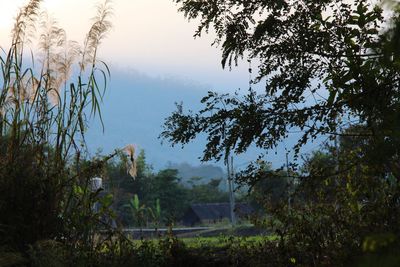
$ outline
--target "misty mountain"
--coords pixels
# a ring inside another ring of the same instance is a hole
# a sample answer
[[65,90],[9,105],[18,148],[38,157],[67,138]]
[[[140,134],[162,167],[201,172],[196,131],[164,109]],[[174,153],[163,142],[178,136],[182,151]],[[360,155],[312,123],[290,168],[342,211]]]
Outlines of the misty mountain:
[[[200,100],[211,90],[215,89],[208,85],[198,83],[181,78],[171,77],[150,76],[134,70],[129,71],[111,67],[111,76],[102,106],[102,115],[105,127],[104,132],[98,118],[91,121],[86,137],[90,154],[93,155],[99,147],[103,153],[109,153],[117,148],[121,148],[128,144],[135,144],[139,150],[144,148],[148,162],[157,170],[168,167],[166,163],[171,162],[178,164],[185,162],[190,165],[196,166],[201,164],[200,158],[205,146],[205,139],[203,135],[183,147],[178,145],[172,148],[168,142],[163,142],[159,138],[165,118],[169,116],[176,108],[175,103],[183,103],[184,110],[190,109],[195,111],[201,108]],[[290,137],[287,141],[283,142],[273,151],[269,151],[267,160],[278,167],[285,163],[285,147],[291,147],[297,138]],[[257,158],[260,150],[251,147],[245,154],[235,156],[234,165],[239,169],[245,167],[248,162]],[[181,173],[184,177],[202,175],[206,177],[219,176],[221,171],[210,172],[206,171],[205,174],[201,171],[199,175],[196,168],[184,169],[182,164]],[[222,162],[209,162],[219,167],[223,167]],[[311,151],[310,146],[306,149]],[[312,147],[316,147],[315,143]]]
[[[190,186],[191,182],[195,184],[204,184],[208,183],[212,179],[219,179],[226,180],[226,174],[220,166],[216,166],[211,164],[203,164],[194,166],[185,162],[181,163],[171,163],[171,162],[167,164],[167,168],[174,169],[178,170],[178,174],[181,179],[181,182],[186,186]],[[225,190],[225,183],[221,180],[220,186]]]
[[99,147],[104,153],[108,153],[117,148],[121,148],[128,144],[134,144],[140,149],[144,149],[149,162],[156,169],[164,168],[167,162],[187,162],[195,165],[200,163],[199,158],[201,156],[204,144],[200,138],[184,147],[171,147],[169,143],[161,144],[162,140],[158,138],[161,132],[164,119],[175,110],[175,103],[183,103],[185,108],[196,110],[200,108],[200,99],[206,95],[208,90],[206,86],[202,86],[189,81],[180,80],[173,78],[153,77],[134,71],[117,71],[112,72],[102,107],[102,115],[105,127],[104,133],[98,118],[92,121],[86,137],[90,152],[94,154]]

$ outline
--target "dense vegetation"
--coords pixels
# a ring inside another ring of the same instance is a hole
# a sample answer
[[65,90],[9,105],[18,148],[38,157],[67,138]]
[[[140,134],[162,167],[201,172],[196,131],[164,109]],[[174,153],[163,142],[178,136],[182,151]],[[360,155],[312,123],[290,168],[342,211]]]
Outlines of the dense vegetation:
[[[248,186],[257,193],[272,216],[266,223],[280,236],[275,262],[265,263],[271,265],[330,266],[355,265],[358,257],[376,257],[381,259],[381,266],[397,266],[400,260],[393,252],[399,249],[400,239],[398,220],[400,206],[399,153],[399,84],[400,80],[399,57],[399,25],[400,7],[397,2],[364,0],[346,1],[327,0],[323,1],[304,0],[300,1],[218,1],[176,0],[185,16],[200,21],[196,36],[212,30],[216,33],[215,43],[222,48],[222,66],[232,67],[245,57],[250,64],[250,72],[257,69],[249,90],[246,94],[222,95],[212,92],[202,99],[203,109],[196,113],[184,111],[182,104],[166,121],[162,136],[173,144],[185,144],[205,133],[208,141],[204,150],[203,160],[228,159],[231,153],[244,153],[252,144],[265,151],[236,178],[238,182]],[[259,185],[280,176],[281,170],[272,171],[267,168],[265,154],[292,133],[299,133],[300,137],[293,150],[296,159],[303,158],[306,163],[287,166],[285,198],[271,203],[271,193],[259,191]],[[301,146],[318,138],[332,140],[320,151],[307,156],[301,154]],[[265,84],[264,90],[252,90],[254,83]]]
[[[112,193],[114,197],[114,209],[117,211],[119,223],[125,226],[134,226],[139,227],[161,225],[179,224],[183,214],[188,208],[190,204],[197,203],[229,202],[228,193],[220,189],[220,184],[223,178],[217,177],[206,183],[201,183],[202,177],[192,177],[185,185],[176,169],[166,169],[154,172],[146,162],[143,149],[139,154],[136,160],[137,164],[137,177],[134,179],[127,174],[124,155],[120,158],[107,163],[101,176],[105,178],[105,186],[106,191]],[[135,205],[132,200],[139,203]]]
[[[197,245],[179,240],[171,234],[154,241],[133,241],[112,224],[115,220],[123,226],[146,227],[173,226],[190,203],[227,201],[228,195],[220,190],[220,177],[201,184],[197,176],[182,185],[177,170],[168,168],[155,173],[146,162],[143,150],[135,159],[133,145],[106,155],[87,160],[85,135],[90,117],[101,117],[100,106],[109,74],[107,66],[96,59],[99,45],[111,26],[109,19],[111,9],[109,0],[100,5],[82,47],[68,39],[63,29],[40,9],[40,0],[31,0],[20,11],[16,18],[10,46],[3,49],[0,59],[0,266],[206,266],[395,266],[399,265],[400,234],[399,95],[400,71],[399,57],[400,5],[390,1],[378,2],[370,0],[341,1],[331,0],[224,1],[175,0],[188,18],[200,20],[197,36],[212,29],[217,33],[215,43],[222,47],[222,65],[232,67],[245,56],[251,65],[257,64],[257,74],[250,84],[265,82],[265,91],[249,90],[247,94],[221,95],[211,92],[203,98],[204,109],[197,113],[185,112],[182,105],[166,121],[162,136],[173,144],[190,142],[200,134],[206,134],[207,140],[203,160],[221,159],[228,160],[231,154],[245,152],[252,144],[266,152],[294,132],[302,134],[293,150],[298,162],[275,171],[262,154],[235,178],[249,192],[248,199],[264,209],[263,216],[254,218],[254,224],[274,232],[272,237],[248,239],[220,237],[216,246],[211,239]],[[301,155],[301,147],[308,142],[323,137],[328,138],[320,150],[307,155]],[[27,57],[34,33],[38,33],[38,51]],[[94,176],[104,177],[106,190],[94,187]]]
[[[102,197],[90,187],[90,179],[110,156],[86,164],[85,160],[85,134],[90,116],[102,115],[99,108],[109,74],[107,67],[96,59],[100,43],[111,26],[109,21],[110,5],[108,1],[98,7],[97,12],[82,47],[75,42],[68,39],[64,30],[58,26],[57,22],[40,10],[40,0],[30,0],[17,14],[12,32],[11,44],[1,50],[0,61],[0,209],[0,266],[8,266],[30,264],[26,257],[30,252],[34,259],[36,253],[35,246],[50,247],[55,248],[54,253],[68,253],[72,260],[71,264],[89,258],[98,245],[102,243],[103,238],[95,237],[95,233],[101,229],[107,229],[107,218],[112,217],[110,196]],[[92,206],[96,201],[104,204],[100,211],[93,211]],[[38,50],[31,54],[29,44],[37,41]]]

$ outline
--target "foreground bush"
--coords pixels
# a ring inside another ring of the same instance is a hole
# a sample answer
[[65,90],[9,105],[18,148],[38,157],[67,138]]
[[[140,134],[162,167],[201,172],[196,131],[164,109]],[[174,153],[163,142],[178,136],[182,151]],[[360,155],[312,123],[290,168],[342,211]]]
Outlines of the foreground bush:
[[[105,229],[103,218],[111,216],[109,196],[102,197],[90,187],[90,178],[97,174],[105,159],[83,164],[85,156],[85,132],[87,128],[87,116],[100,114],[99,104],[105,88],[99,87],[100,81],[106,82],[108,71],[107,66],[103,66],[105,71],[98,68],[96,57],[99,44],[111,25],[108,19],[111,10],[108,1],[99,7],[82,49],[76,42],[69,41],[63,29],[51,18],[40,10],[40,0],[32,0],[22,8],[16,17],[10,47],[4,47],[0,56],[0,212],[0,252],[10,256],[21,253],[24,259],[29,250],[33,259],[42,258],[41,253],[47,253],[50,248],[61,248],[48,254],[48,261],[61,256],[66,244],[71,248],[82,247],[86,250],[95,246],[94,233],[100,228]],[[34,41],[33,35],[37,32],[39,50],[30,57],[29,44]],[[101,202],[103,208],[96,213],[92,208],[94,202]]]

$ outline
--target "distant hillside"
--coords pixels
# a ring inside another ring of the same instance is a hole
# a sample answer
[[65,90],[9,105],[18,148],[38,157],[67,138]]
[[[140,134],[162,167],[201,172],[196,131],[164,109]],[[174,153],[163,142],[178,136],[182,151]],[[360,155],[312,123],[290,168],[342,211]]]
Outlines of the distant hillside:
[[162,126],[165,118],[175,110],[175,102],[183,102],[184,107],[199,110],[201,97],[207,94],[207,87],[171,78],[152,77],[133,71],[128,72],[114,71],[111,77],[109,89],[106,93],[102,107],[102,112],[105,129],[103,133],[99,120],[93,121],[90,126],[86,139],[90,150],[93,154],[99,146],[106,154],[116,149],[131,143],[137,145],[138,149],[144,149],[150,164],[156,169],[162,169],[168,161],[182,162],[186,161],[193,165],[200,164],[198,157],[202,155],[204,143],[199,140],[182,148],[178,146],[172,148],[167,142],[163,145],[158,137],[163,130]]
[[[224,169],[213,165],[202,164],[198,158],[202,156],[206,141],[205,135],[201,135],[193,142],[186,144],[183,149],[179,144],[173,147],[165,140],[163,145],[158,137],[163,130],[163,124],[166,118],[176,109],[175,102],[183,104],[185,110],[190,109],[194,111],[200,110],[203,106],[200,102],[203,96],[207,95],[207,91],[214,89],[210,86],[182,79],[170,77],[154,77],[132,70],[123,70],[116,68],[112,68],[111,80],[109,80],[109,87],[104,97],[104,102],[101,107],[103,121],[105,126],[104,133],[99,120],[92,120],[86,136],[86,140],[92,157],[99,147],[106,154],[132,143],[136,145],[138,149],[144,149],[149,163],[157,170],[164,169],[167,162],[188,162],[184,164],[175,164],[184,179],[188,179],[194,176],[204,177],[205,182],[212,178],[224,176]],[[292,134],[289,139],[279,145],[275,150],[262,151],[269,154],[267,160],[273,163],[277,168],[285,163],[285,148],[293,146],[296,140]],[[236,155],[234,165],[239,168],[243,167],[250,161],[256,159],[260,151],[253,146],[243,155]],[[223,162],[219,162],[218,165],[222,166]],[[227,184],[222,182],[221,186]]]
[[[168,163],[167,168],[177,169],[179,173],[179,177],[183,179],[181,181],[185,186],[190,186],[189,180],[194,177],[202,178],[200,179],[191,180],[197,184],[203,184],[207,183],[212,179],[226,179],[226,174],[221,167],[209,164],[203,164],[195,166],[185,162],[186,163]],[[224,181],[221,181],[220,188],[225,190],[226,185]]]

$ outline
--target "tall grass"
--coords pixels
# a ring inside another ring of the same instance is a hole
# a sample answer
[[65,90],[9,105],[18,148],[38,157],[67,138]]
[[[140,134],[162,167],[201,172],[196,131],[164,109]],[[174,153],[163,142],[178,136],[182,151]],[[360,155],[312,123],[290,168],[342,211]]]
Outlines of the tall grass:
[[[97,60],[99,46],[111,27],[110,19],[112,8],[108,0],[97,7],[97,13],[82,46],[74,41],[68,40],[66,32],[58,25],[57,21],[41,10],[40,0],[32,0],[20,9],[11,32],[12,36],[10,46],[0,54],[0,241],[0,247],[26,251],[27,247],[40,240],[51,239],[69,243],[73,246],[81,245],[94,246],[94,228],[103,221],[105,209],[101,209],[102,214],[95,214],[92,207],[94,201],[103,201],[104,207],[111,205],[109,198],[100,198],[98,193],[90,190],[89,181],[99,170],[106,159],[88,163],[83,159],[86,150],[85,137],[89,116],[101,116],[100,106],[110,73],[107,66]],[[32,44],[37,44],[37,51],[31,51]]]

